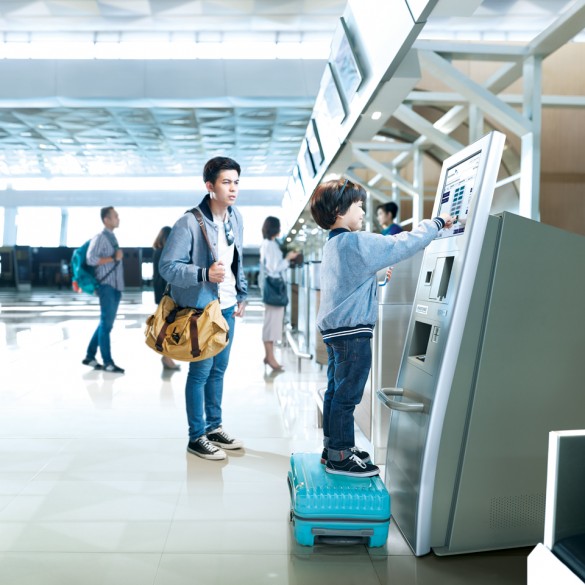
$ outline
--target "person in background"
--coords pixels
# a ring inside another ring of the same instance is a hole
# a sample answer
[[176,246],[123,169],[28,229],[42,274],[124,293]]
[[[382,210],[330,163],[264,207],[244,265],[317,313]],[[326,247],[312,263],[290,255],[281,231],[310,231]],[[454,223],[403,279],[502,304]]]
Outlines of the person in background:
[[222,313],[229,326],[229,344],[214,357],[190,363],[185,392],[189,433],[188,452],[205,459],[222,460],[226,458],[225,450],[241,449],[244,442],[229,436],[222,426],[222,404],[224,377],[228,364],[235,331],[235,317],[244,317],[247,294],[247,284],[243,264],[243,219],[235,204],[239,191],[240,165],[229,157],[214,157],[206,163],[203,172],[203,179],[208,192],[198,206],[207,235],[217,257],[214,261],[200,226],[193,213],[187,212],[175,223],[164,247],[159,265],[161,276],[171,284],[171,297],[180,306],[202,309],[211,301],[219,298]]
[[379,474],[379,468],[371,463],[369,454],[356,448],[354,434],[354,407],[360,403],[371,366],[371,339],[378,312],[376,275],[379,270],[410,257],[429,244],[443,227],[451,228],[453,220],[447,213],[430,220],[424,220],[413,231],[387,237],[362,230],[366,192],[363,187],[347,180],[334,180],[318,185],[311,197],[310,204],[311,214],[321,228],[331,230],[323,249],[320,279],[321,294],[317,322],[328,351],[327,387],[323,405],[324,447],[321,460],[327,473],[359,477],[369,477]]
[[[171,226],[164,226],[159,232],[153,244],[153,286],[155,303],[158,305],[161,301],[167,285],[167,283],[161,275],[158,266],[165,243],[171,231]],[[180,366],[174,362],[169,356],[163,356],[161,359],[164,370],[179,370]]]
[[400,225],[395,222],[399,210],[397,204],[393,202],[390,202],[376,206],[376,216],[378,221],[382,228],[381,235],[395,235],[403,231]]
[[[113,373],[124,374],[124,369],[116,365],[112,358],[111,352],[110,333],[113,327],[124,287],[123,260],[123,252],[119,247],[114,231],[118,227],[120,222],[118,213],[112,206],[102,208],[100,212],[104,227],[103,231],[93,237],[88,247],[86,260],[88,265],[95,267],[95,275],[100,283],[97,289],[100,307],[100,320],[98,326],[91,339],[86,352],[86,356],[82,363],[91,367]],[[103,360],[103,365],[97,362],[96,357],[98,346]]]
[[[281,231],[280,219],[270,216],[265,219],[262,229],[263,240],[260,249],[260,264],[263,270],[264,276],[285,278],[283,273],[289,266],[289,262],[297,257],[300,253],[291,251],[284,256],[276,240]],[[283,371],[283,367],[277,361],[274,354],[274,343],[282,341],[282,332],[285,307],[275,306],[265,304],[264,320],[262,334],[265,351],[264,364],[276,371]]]

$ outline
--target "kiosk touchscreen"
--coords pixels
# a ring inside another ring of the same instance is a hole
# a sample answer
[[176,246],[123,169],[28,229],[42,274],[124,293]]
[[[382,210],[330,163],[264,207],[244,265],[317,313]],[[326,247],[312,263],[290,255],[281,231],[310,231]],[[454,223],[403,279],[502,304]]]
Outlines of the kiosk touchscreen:
[[456,219],[451,229],[443,229],[425,251],[417,286],[396,387],[379,389],[378,396],[391,411],[386,467],[386,483],[392,497],[393,517],[416,555],[429,553],[431,545],[430,530],[433,488],[441,430],[478,261],[482,246],[505,140],[504,134],[493,132],[443,162],[432,217],[446,212]]
[[474,191],[474,187],[482,156],[481,151],[445,170],[445,181],[437,214],[448,213],[455,219],[452,228],[441,230],[438,237],[442,238],[460,234],[464,232]]

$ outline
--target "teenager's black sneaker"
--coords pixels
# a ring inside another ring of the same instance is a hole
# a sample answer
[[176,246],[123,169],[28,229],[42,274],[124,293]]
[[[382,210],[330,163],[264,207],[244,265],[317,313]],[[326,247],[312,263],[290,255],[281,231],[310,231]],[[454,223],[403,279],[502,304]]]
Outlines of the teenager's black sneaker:
[[212,460],[222,460],[227,458],[226,453],[222,450],[210,443],[205,436],[200,437],[194,441],[190,441],[187,447],[187,451],[202,458]]
[[99,370],[103,369],[103,365],[98,362],[95,358],[89,359],[91,358],[84,358],[86,359],[82,360],[82,364],[85,365],[89,366],[97,370]]
[[[369,454],[365,451],[361,451],[361,450],[354,446],[350,451],[365,462],[370,462],[371,459]],[[328,449],[324,447],[321,457],[321,464],[325,465],[328,459]]]
[[125,370],[116,365],[112,363],[104,366],[103,369],[106,372],[122,374],[126,373],[125,372]]
[[218,428],[207,433],[206,432],[207,440],[218,447],[221,447],[222,449],[233,450],[239,449],[243,447],[243,443],[241,440],[235,439],[229,436],[221,427]]
[[351,455],[350,457],[341,461],[336,461],[328,460],[326,464],[325,471],[328,473],[356,477],[371,477],[379,474],[379,468],[373,464],[365,462],[355,455]]

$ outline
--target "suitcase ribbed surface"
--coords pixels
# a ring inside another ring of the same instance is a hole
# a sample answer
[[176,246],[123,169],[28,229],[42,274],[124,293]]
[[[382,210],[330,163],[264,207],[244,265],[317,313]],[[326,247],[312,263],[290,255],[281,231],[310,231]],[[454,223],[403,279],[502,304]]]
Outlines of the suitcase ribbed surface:
[[356,478],[325,473],[325,467],[320,462],[320,454],[310,453],[296,453],[291,456],[291,475],[293,508],[296,516],[303,517],[320,518],[390,520],[390,499],[387,489],[379,476],[368,478]]

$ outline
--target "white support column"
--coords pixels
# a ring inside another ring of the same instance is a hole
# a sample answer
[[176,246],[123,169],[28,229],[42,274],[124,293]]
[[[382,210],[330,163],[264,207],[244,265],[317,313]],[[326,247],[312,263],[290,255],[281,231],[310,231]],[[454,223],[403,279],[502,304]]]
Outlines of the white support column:
[[414,167],[413,170],[413,185],[418,194],[413,197],[413,205],[412,218],[413,226],[417,226],[424,217],[424,184],[423,157],[420,148],[418,148],[414,151],[413,160]]
[[399,188],[410,195],[414,197],[417,193],[411,184],[403,178],[398,175],[394,175],[392,169],[386,166],[358,148],[354,148],[352,152],[355,159],[362,164],[373,171],[380,174],[390,183],[396,183]]
[[541,120],[542,110],[541,96],[542,82],[542,61],[540,57],[533,56],[524,61],[523,76],[524,97],[523,106],[523,115],[532,122],[532,132],[522,136],[521,145],[521,172],[519,203],[519,215],[539,221],[540,211],[539,207],[540,199]]
[[18,213],[18,209],[15,207],[5,207],[4,218],[4,223],[3,246],[15,246],[17,239],[17,226],[16,221]]
[[469,104],[469,144],[471,144],[483,137],[484,133],[484,118],[483,114],[479,108],[474,104]]
[[528,120],[485,88],[467,77],[450,63],[437,54],[426,51],[420,51],[419,55],[427,71],[431,72],[433,76],[441,80],[455,90],[482,109],[484,113],[492,117],[505,127],[519,136],[531,131],[531,126]]
[[67,208],[61,208],[61,220],[60,235],[59,246],[67,246],[68,221],[68,217],[69,217]]
[[463,145],[440,130],[424,118],[405,105],[400,105],[394,113],[394,117],[420,134],[428,138],[431,143],[435,144],[444,150],[448,155],[452,155],[462,149]]

